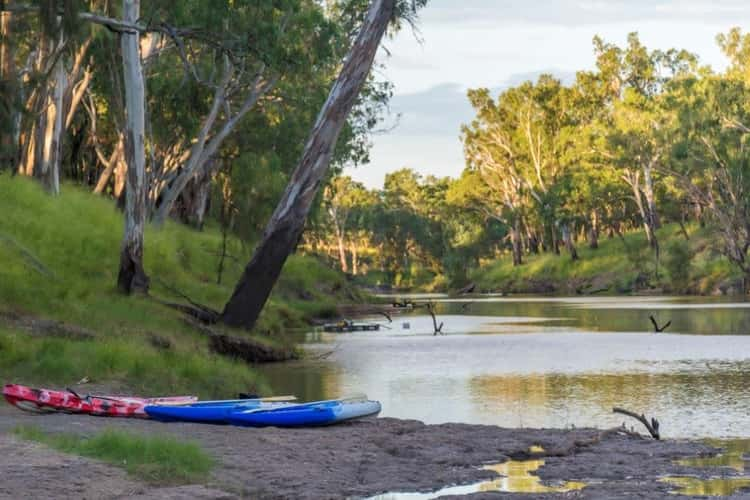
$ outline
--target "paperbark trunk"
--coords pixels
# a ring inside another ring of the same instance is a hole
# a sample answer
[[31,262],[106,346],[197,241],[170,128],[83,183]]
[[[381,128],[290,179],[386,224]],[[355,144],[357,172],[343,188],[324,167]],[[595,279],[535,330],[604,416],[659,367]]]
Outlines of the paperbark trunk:
[[356,241],[353,240],[350,244],[350,249],[352,257],[352,274],[356,276],[358,273],[359,264],[358,259],[358,251]]
[[247,328],[253,327],[277,280],[287,258],[294,250],[303,230],[305,222],[314,199],[327,172],[336,142],[361,89],[367,78],[380,42],[394,13],[395,0],[373,0],[356,40],[346,58],[341,71],[318,117],[305,146],[302,157],[280,201],[265,230],[263,238],[246,268],[222,314],[222,321],[229,325]]
[[653,168],[651,164],[648,164],[643,166],[644,180],[644,192],[647,204],[649,223],[653,232],[660,227],[660,221],[656,207],[653,178],[652,173]]
[[561,224],[561,229],[562,239],[570,255],[572,260],[578,260],[578,256],[576,248],[572,240],[571,232],[567,223]]
[[0,82],[5,93],[1,98],[3,107],[7,110],[7,114],[2,117],[8,121],[0,125],[0,171],[13,168],[17,160],[17,143],[15,136],[16,115],[19,114],[16,96],[18,89],[18,84],[15,66],[15,52],[12,42],[12,12],[0,12]]
[[344,237],[343,233],[340,228],[336,227],[336,235],[338,248],[339,258],[341,269],[343,273],[348,273],[349,270],[348,267],[346,252]]
[[[147,292],[150,283],[143,268],[144,231],[146,216],[146,194],[147,188],[145,176],[145,105],[144,100],[145,92],[139,50],[139,37],[137,33],[122,32],[121,43],[126,104],[126,126],[124,144],[125,157],[127,165],[125,215],[125,228],[121,251],[118,279],[118,286],[124,293]],[[123,0],[123,19],[127,22],[135,22],[139,17],[139,8],[140,0]]]
[[599,247],[598,239],[599,235],[599,228],[598,215],[596,211],[592,211],[590,219],[587,230],[587,236],[590,249],[598,249]]
[[518,218],[516,218],[513,223],[510,229],[513,263],[514,266],[518,266],[522,265],[522,247],[520,226],[520,222]]

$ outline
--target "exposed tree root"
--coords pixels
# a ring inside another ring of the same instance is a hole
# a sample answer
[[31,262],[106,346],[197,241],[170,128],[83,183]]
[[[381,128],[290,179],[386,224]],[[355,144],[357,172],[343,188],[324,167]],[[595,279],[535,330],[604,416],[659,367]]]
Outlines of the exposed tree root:
[[209,346],[212,351],[221,355],[238,359],[253,364],[286,361],[299,358],[297,354],[293,349],[284,349],[266,345],[250,338],[235,336],[218,331],[214,328],[200,321],[196,321],[190,317],[185,317],[184,321],[189,325],[209,337]]

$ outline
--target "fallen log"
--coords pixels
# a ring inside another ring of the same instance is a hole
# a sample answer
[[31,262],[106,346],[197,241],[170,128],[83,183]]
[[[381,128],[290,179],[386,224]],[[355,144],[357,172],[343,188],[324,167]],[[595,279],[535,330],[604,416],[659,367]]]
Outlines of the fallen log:
[[650,423],[644,414],[638,414],[634,412],[618,407],[614,407],[613,410],[614,413],[622,414],[633,418],[637,420],[643,424],[649,432],[652,437],[656,440],[660,440],[659,427],[659,423],[657,419],[651,418]]

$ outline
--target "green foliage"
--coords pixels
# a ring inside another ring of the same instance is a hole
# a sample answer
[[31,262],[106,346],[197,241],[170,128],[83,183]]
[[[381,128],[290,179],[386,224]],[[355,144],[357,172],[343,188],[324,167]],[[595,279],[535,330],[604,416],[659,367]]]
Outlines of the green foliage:
[[83,437],[75,434],[47,433],[34,426],[18,426],[12,432],[22,439],[40,443],[62,452],[100,460],[125,469],[127,473],[138,479],[161,485],[175,485],[205,482],[215,464],[215,460],[199,447],[198,443],[172,437],[144,436],[117,430],[105,430],[90,437]]
[[[544,254],[529,256],[524,266],[514,267],[509,256],[488,262],[470,275],[483,291],[523,293],[556,293],[560,294],[583,293],[629,293],[647,287],[661,287],[679,293],[715,294],[728,282],[736,282],[739,273],[716,250],[711,230],[689,226],[690,240],[685,242],[684,237],[675,224],[668,224],[658,231],[658,238],[663,242],[662,263],[667,272],[660,274],[660,281],[643,282],[644,275],[653,276],[653,254],[642,232],[630,232],[619,237],[601,239],[599,248],[595,250],[585,247],[580,248],[580,260],[573,262],[552,254]],[[674,272],[680,262],[679,270]]]
[[670,288],[675,292],[679,293],[683,293],[687,292],[690,285],[691,269],[693,254],[688,242],[678,239],[670,241],[666,248],[666,255],[664,259],[664,265],[669,275],[671,284]]
[[150,395],[181,393],[199,395],[203,397],[233,397],[240,392],[247,392],[249,388],[260,389],[266,387],[253,370],[243,364],[203,352],[186,348],[190,344],[163,351],[151,346],[145,339],[103,338],[90,341],[74,341],[57,338],[31,338],[26,334],[15,332],[0,326],[0,374],[4,380],[22,383],[49,384],[59,387],[69,386],[84,378],[133,391],[139,394]]
[[[61,197],[50,197],[33,180],[0,176],[0,260],[0,310],[64,321],[91,329],[98,337],[92,342],[76,342],[59,339],[29,339],[0,324],[0,370],[4,378],[37,383],[71,384],[87,376],[98,383],[115,383],[144,394],[181,392],[196,393],[209,397],[232,396],[251,387],[264,387],[250,366],[211,355],[204,335],[186,325],[181,314],[147,297],[125,297],[116,291],[116,271],[123,220],[112,202],[66,184]],[[180,290],[199,302],[220,309],[231,293],[250,251],[233,239],[229,248],[232,259],[227,258],[224,285],[215,284],[222,236],[211,226],[200,232],[170,222],[161,230],[146,229],[145,267],[154,279],[153,295],[175,301],[183,301],[161,283]],[[312,316],[329,315],[337,300],[353,300],[344,277],[311,258],[293,256],[289,261],[255,332],[269,334],[255,340],[282,347],[288,342],[280,333],[306,324]],[[167,352],[154,349],[149,341],[155,334],[173,344]]]

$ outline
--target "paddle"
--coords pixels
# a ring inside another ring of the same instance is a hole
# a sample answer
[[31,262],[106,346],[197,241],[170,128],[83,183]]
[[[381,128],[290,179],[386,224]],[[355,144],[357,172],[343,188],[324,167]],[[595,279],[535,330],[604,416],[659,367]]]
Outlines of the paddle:
[[263,408],[251,409],[239,412],[243,414],[248,414],[260,412],[272,412],[307,407],[312,407],[323,404],[339,402],[345,402],[364,401],[369,400],[365,394],[356,394],[343,398],[335,399],[295,404],[291,404],[272,408]]
[[298,399],[293,395],[283,395],[279,396],[276,396],[253,398],[230,400],[214,400],[190,402],[177,402],[173,403],[169,402],[164,403],[160,402],[153,405],[155,406],[187,406],[194,405],[209,406],[212,404],[216,404],[229,405],[234,403],[238,405],[248,402],[280,402],[295,401]]

